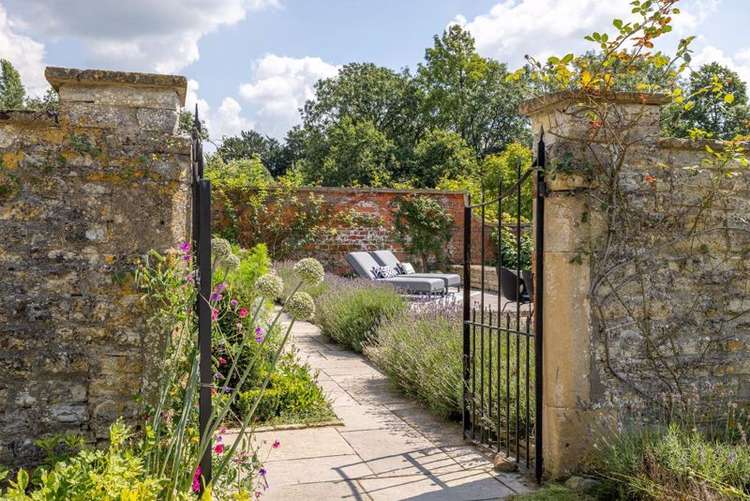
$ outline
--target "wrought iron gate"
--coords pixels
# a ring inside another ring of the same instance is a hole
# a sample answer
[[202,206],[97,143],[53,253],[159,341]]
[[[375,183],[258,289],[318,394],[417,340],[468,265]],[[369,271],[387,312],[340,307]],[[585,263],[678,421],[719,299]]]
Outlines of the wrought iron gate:
[[208,299],[211,293],[212,281],[211,254],[211,182],[204,178],[204,161],[201,137],[202,129],[196,104],[192,134],[191,162],[192,214],[192,238],[191,247],[198,273],[195,282],[197,290],[195,309],[198,321],[199,369],[200,379],[199,402],[199,427],[201,439],[207,441],[207,446],[200,462],[203,479],[201,490],[212,481],[211,438],[206,436],[212,412],[212,397],[211,393],[213,378],[211,351],[211,311]]
[[[528,471],[533,471],[537,481],[542,478],[542,321],[544,197],[545,149],[542,132],[534,165],[523,173],[519,162],[516,170],[515,183],[509,187],[499,186],[498,196],[488,201],[484,200],[484,189],[481,202],[472,206],[470,199],[464,213],[463,373],[463,438],[491,448]],[[528,196],[534,184],[534,235],[532,239],[532,225],[522,222],[524,189]],[[495,221],[488,231],[488,213],[490,208],[496,211]],[[479,231],[472,231],[472,221],[479,222]],[[479,279],[472,283],[472,271],[479,272]],[[478,252],[472,252],[472,245],[478,238]],[[533,258],[528,244],[533,240]],[[524,263],[523,252],[528,252],[528,259]]]

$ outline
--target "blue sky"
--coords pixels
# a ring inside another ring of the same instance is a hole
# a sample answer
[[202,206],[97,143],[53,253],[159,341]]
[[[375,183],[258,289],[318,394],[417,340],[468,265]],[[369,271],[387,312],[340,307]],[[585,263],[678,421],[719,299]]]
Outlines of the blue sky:
[[[32,93],[44,90],[43,67],[49,65],[183,73],[190,79],[189,104],[198,103],[214,138],[251,128],[280,137],[298,118],[297,108],[311,95],[313,83],[319,78],[335,75],[338,67],[348,62],[371,62],[397,69],[416,66],[435,35],[453,21],[464,25],[475,36],[480,53],[517,67],[526,53],[543,57],[568,49],[584,50],[583,34],[607,29],[614,17],[628,17],[629,0],[325,0],[0,0],[0,57],[7,57],[17,66]],[[659,48],[670,49],[679,37],[695,33],[695,63],[717,60],[737,70],[746,80],[750,80],[750,0],[681,0],[674,36]]]

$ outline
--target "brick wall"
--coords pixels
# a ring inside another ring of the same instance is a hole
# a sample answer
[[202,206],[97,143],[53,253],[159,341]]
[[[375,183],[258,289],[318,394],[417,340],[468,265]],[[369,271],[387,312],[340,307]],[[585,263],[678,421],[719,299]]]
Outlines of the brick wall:
[[[412,194],[432,197],[438,201],[453,218],[454,224],[447,252],[450,263],[460,263],[463,259],[463,225],[465,197],[463,193],[434,190],[396,190],[390,189],[307,187],[298,189],[298,199],[307,200],[310,196],[322,198],[322,209],[326,214],[326,228],[320,232],[314,242],[309,243],[300,253],[318,258],[330,272],[342,274],[352,273],[344,257],[350,251],[392,249],[401,260],[418,263],[418,259],[405,253],[397,241],[394,229],[394,215],[397,209],[399,198]],[[217,195],[214,204],[214,223],[220,232],[231,224],[238,225],[236,233],[241,244],[247,246],[255,244],[256,232],[249,231],[250,218],[244,216],[253,209],[248,205],[249,192],[239,196],[235,193],[230,196],[236,213],[232,224],[227,214],[226,198]],[[479,260],[480,225],[476,220],[472,227],[475,243],[473,253],[475,261]],[[488,259],[492,256],[489,241],[492,229],[488,226],[486,232]]]

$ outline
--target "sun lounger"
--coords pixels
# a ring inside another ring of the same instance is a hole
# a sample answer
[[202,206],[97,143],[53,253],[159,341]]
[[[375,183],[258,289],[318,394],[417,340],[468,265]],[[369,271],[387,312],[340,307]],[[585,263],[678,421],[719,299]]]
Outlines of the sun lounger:
[[403,275],[390,278],[377,278],[372,270],[381,266],[375,260],[368,252],[352,252],[346,255],[347,262],[351,265],[359,277],[375,281],[379,283],[387,283],[393,286],[401,292],[412,294],[444,294],[447,290],[444,280],[432,277],[414,277]]
[[[458,274],[436,273],[411,273],[409,274],[401,274],[400,277],[417,278],[437,278],[443,280],[446,288],[453,287],[460,288],[461,284],[461,279]],[[371,251],[370,253],[379,265],[395,267],[397,270],[401,270],[401,263],[391,251],[387,250]]]

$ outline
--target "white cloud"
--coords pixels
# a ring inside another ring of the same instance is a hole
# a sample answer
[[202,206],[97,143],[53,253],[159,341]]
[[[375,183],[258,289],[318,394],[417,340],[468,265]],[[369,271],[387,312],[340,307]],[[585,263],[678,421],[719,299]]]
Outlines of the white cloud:
[[750,86],[750,47],[741,50],[737,52],[732,56],[725,53],[720,49],[714,46],[709,45],[694,54],[691,63],[691,67],[696,70],[702,65],[713,62],[717,62],[728,67],[739,74],[739,76]]
[[8,17],[6,10],[0,4],[0,58],[8,59],[19,72],[28,93],[34,95],[42,94],[48,85],[44,76],[44,45],[26,36],[21,35],[15,32],[13,23]]
[[[582,40],[584,36],[594,31],[613,33],[612,21],[616,18],[627,20],[632,17],[630,1],[623,0],[501,0],[486,13],[469,20],[465,16],[457,15],[452,22],[467,28],[476,39],[477,49],[483,55],[509,62],[512,67],[523,65],[526,53],[541,60],[553,54],[572,51],[579,52],[594,46]],[[674,17],[675,34],[684,34],[698,26],[717,9],[720,0],[687,0],[680,6],[682,13]],[[664,49],[670,49],[669,44],[663,44]]]
[[[197,103],[199,116],[205,123],[210,135],[210,139],[214,142],[219,143],[224,136],[232,136],[237,135],[243,130],[250,130],[254,128],[254,123],[243,116],[241,106],[233,97],[225,97],[217,109],[213,110],[207,101],[198,96],[199,84],[196,80],[189,80],[186,101],[186,109],[193,112]],[[207,150],[214,149],[210,142],[206,146]]]
[[477,49],[481,54],[503,61],[508,61],[513,66],[523,64],[523,56],[527,54],[537,57],[544,57],[562,50],[581,46],[581,40],[587,34],[593,31],[606,29],[614,18],[626,18],[630,12],[629,2],[618,0],[612,1],[588,0],[504,0],[493,6],[489,13],[480,15],[471,20],[459,15],[454,21],[468,29],[476,39]]
[[124,69],[153,70],[160,72],[177,72],[199,58],[198,42],[205,35],[224,25],[232,25],[244,19],[248,11],[271,7],[280,7],[279,0],[148,0],[73,0],[59,1],[37,0],[7,0],[8,9],[28,33],[54,37],[72,37],[83,42],[94,65]]
[[255,117],[259,127],[264,133],[280,137],[292,126],[299,122],[299,110],[306,100],[314,97],[314,85],[317,80],[337,75],[338,67],[328,63],[317,57],[294,58],[268,54],[254,63],[252,71],[252,82],[240,85],[240,96],[256,108]]

